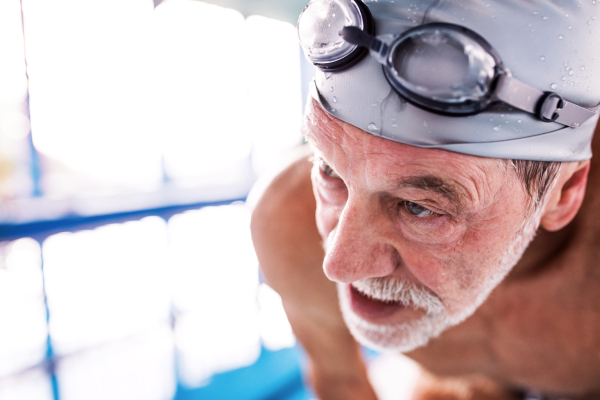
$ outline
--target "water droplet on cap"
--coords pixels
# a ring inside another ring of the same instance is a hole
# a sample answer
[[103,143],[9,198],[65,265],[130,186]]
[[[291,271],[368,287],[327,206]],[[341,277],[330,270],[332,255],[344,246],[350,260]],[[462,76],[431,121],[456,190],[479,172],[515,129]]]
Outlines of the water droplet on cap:
[[545,16],[541,19],[546,20],[548,20],[548,18],[549,17]]
[[371,104],[372,107],[376,107],[378,104],[379,103],[375,103]]
[[541,61],[545,61],[545,56],[541,56],[540,59]]
[[573,70],[570,70],[569,72],[569,76],[572,76],[574,74]]
[[572,30],[572,26],[568,26],[568,29],[571,30]]
[[334,88],[332,87],[330,87],[329,91],[332,92],[334,91]]
[[552,83],[550,86],[551,89],[555,90],[558,86],[556,83]]
[[332,100],[333,100],[334,104],[335,103],[337,102],[337,98],[334,96]]
[[495,131],[499,131],[500,130],[500,126],[496,126],[492,129]]
[[368,129],[371,131],[375,131],[379,129],[378,128],[376,124],[375,123],[371,123],[368,125]]
[[539,14],[540,13],[536,10],[534,10],[533,13],[535,15]]
[[563,35],[559,35],[558,38],[560,40],[564,39],[564,36]]

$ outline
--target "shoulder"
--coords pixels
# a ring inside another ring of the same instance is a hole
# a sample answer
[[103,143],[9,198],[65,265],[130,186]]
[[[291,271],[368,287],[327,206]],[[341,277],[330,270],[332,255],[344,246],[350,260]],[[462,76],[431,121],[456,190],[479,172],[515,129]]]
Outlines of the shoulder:
[[259,179],[252,189],[248,197],[248,204],[253,208],[253,220],[259,220],[271,217],[277,212],[283,212],[290,207],[295,208],[302,207],[303,203],[314,203],[312,196],[312,186],[310,178],[312,149],[308,145],[304,145],[291,154],[288,163],[278,169],[273,173]]

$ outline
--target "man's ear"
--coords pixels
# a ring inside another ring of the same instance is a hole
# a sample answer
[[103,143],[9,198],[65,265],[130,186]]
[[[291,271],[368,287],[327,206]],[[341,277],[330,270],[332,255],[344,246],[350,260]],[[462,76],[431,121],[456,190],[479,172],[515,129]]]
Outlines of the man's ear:
[[541,218],[541,226],[548,231],[556,231],[561,229],[571,222],[577,213],[583,201],[591,162],[587,161],[569,163],[565,163],[559,174],[558,180],[550,195]]

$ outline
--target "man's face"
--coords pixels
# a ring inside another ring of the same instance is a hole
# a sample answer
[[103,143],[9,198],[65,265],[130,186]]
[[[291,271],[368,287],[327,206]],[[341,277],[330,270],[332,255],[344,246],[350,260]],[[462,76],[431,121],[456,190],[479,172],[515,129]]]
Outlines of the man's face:
[[317,225],[326,249],[324,271],[328,278],[337,282],[342,310],[346,322],[357,339],[374,347],[408,351],[423,344],[447,328],[470,316],[518,260],[537,228],[536,218],[525,221],[527,199],[516,174],[499,160],[483,158],[405,145],[374,136],[330,116],[313,100],[309,104],[303,130],[315,149],[315,163],[312,174],[313,187],[317,203]]

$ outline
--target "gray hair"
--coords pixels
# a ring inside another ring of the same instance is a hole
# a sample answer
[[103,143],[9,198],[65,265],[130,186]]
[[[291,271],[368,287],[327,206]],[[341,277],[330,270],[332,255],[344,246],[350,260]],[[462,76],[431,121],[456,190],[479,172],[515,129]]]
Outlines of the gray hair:
[[555,183],[561,168],[562,162],[533,161],[527,160],[516,160],[506,160],[508,165],[513,167],[525,190],[529,197],[529,202],[528,207],[530,211],[535,211],[543,204],[546,197]]

